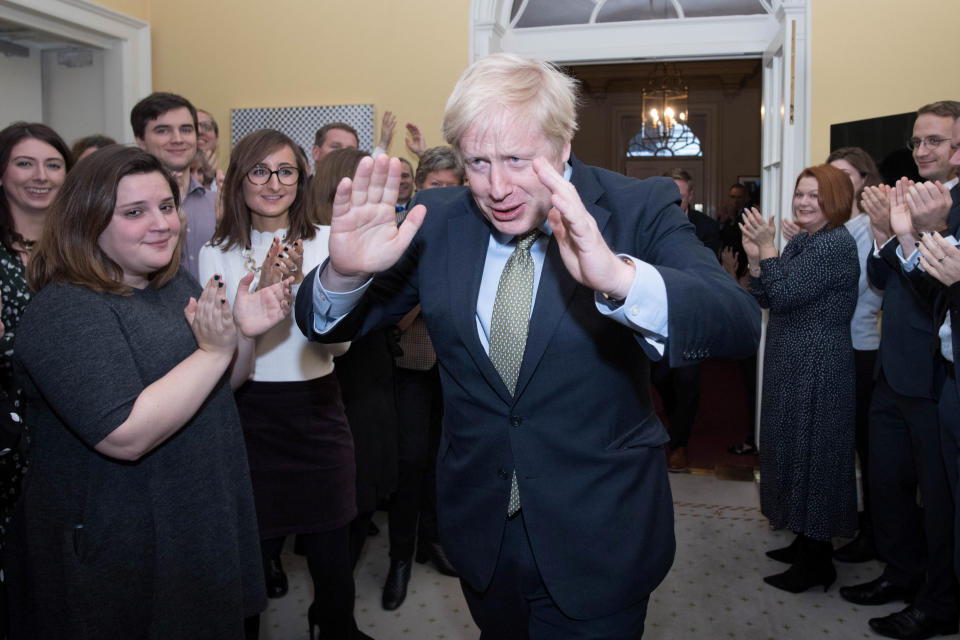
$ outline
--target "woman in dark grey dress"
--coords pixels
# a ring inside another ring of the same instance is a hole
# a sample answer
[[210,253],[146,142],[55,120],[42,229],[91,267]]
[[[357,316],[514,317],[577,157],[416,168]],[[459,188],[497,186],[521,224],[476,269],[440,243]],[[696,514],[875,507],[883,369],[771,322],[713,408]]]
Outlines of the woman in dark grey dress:
[[761,412],[761,508],[774,528],[786,528],[798,534],[791,546],[769,552],[770,557],[792,564],[786,572],[764,578],[771,586],[797,593],[819,584],[828,589],[836,577],[832,559],[832,536],[851,536],[857,527],[854,461],[854,363],[850,325],[858,294],[859,266],[856,243],[843,224],[849,217],[853,195],[852,183],[842,171],[826,164],[804,169],[797,180],[793,201],[793,215],[802,232],[794,236],[778,257],[774,242],[775,228],[772,217],[766,224],[756,208],[746,212],[741,226],[751,275],[750,289],[762,307],[770,309],[765,347]]
[[23,384],[27,419],[33,434],[33,461],[15,517],[10,542],[16,579],[11,581],[12,638],[237,639],[244,636],[244,619],[265,607],[255,513],[242,436],[227,374],[238,345],[237,335],[258,336],[289,313],[289,281],[237,298],[232,315],[218,277],[202,288],[179,264],[181,240],[177,185],[154,157],[138,149],[115,146],[94,153],[69,174],[49,214],[49,221],[28,266],[27,279],[36,294],[25,313],[15,345],[17,375]]

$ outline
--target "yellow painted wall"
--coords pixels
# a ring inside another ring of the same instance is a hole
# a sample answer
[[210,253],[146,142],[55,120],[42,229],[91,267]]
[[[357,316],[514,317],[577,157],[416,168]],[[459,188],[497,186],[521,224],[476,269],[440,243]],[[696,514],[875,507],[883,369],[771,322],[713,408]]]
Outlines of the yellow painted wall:
[[149,21],[149,10],[150,0],[98,0],[97,3],[143,21]]
[[957,70],[960,59],[960,2],[946,0],[812,0],[812,20],[811,163],[824,159],[829,154],[829,128],[831,124],[912,111],[927,103],[943,99],[960,99],[960,74]]
[[[97,0],[103,4],[152,23],[153,88],[178,92],[212,112],[225,129],[231,107],[374,103],[378,122],[383,109],[393,109],[402,124],[410,120],[421,125],[429,144],[442,144],[439,128],[446,97],[468,60],[470,0],[194,0]],[[920,104],[944,98],[960,99],[960,74],[954,71],[960,56],[960,2],[941,0],[910,0],[908,13],[903,0],[812,0],[811,161],[827,156],[830,124],[915,110]],[[400,129],[390,151],[396,155],[406,153]]]
[[[443,108],[455,82],[468,63],[469,0],[170,0],[97,0],[103,4],[151,22],[153,89],[177,92],[213,114],[221,126],[221,162],[225,164],[230,139],[229,126],[231,108],[349,104],[374,104],[377,136],[381,114],[392,109],[399,122],[390,151],[394,155],[409,155],[404,144],[405,122],[418,123],[430,146],[443,143],[440,130]],[[148,18],[129,9],[148,4]]]

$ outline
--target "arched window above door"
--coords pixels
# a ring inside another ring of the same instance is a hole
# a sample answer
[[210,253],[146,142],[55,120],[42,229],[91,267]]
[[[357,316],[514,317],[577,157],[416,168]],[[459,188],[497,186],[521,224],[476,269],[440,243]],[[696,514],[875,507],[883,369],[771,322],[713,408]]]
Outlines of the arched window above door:
[[513,0],[510,16],[510,23],[513,28],[532,28],[550,26],[584,24],[597,24],[648,20],[671,20],[675,19],[772,14],[774,10],[772,0],[595,0],[588,2],[581,0]]
[[686,124],[678,123],[673,128],[671,135],[667,138],[652,134],[648,129],[644,128],[629,141],[626,153],[627,158],[646,157],[663,157],[672,156],[699,157],[703,156],[701,141]]

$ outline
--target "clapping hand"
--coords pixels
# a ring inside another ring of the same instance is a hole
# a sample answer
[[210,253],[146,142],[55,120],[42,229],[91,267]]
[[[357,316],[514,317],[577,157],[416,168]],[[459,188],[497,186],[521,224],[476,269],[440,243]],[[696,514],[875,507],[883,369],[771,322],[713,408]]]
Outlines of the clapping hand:
[[727,246],[722,249],[721,254],[721,262],[723,267],[726,272],[736,279],[739,262],[738,253],[732,246]]
[[861,202],[861,207],[870,219],[871,228],[878,246],[883,245],[893,234],[890,224],[890,211],[889,196],[891,189],[887,184],[864,187]]
[[889,223],[891,231],[896,235],[900,243],[905,257],[909,257],[912,253],[916,242],[914,227],[908,202],[911,198],[908,192],[915,184],[907,178],[902,178],[896,182],[894,187],[889,194]]
[[937,232],[922,234],[920,242],[920,264],[926,272],[948,287],[960,280],[960,249],[945,239]]
[[917,184],[910,182],[905,191],[904,198],[908,206],[913,225],[917,231],[926,232],[938,231],[947,227],[947,219],[952,203],[952,197],[949,189],[938,181],[928,181]]
[[280,239],[274,238],[268,251],[260,270],[261,274],[257,289],[263,289],[289,277],[293,278],[293,284],[300,284],[303,279],[303,248],[302,241],[298,240],[290,244],[281,244]]
[[250,286],[255,276],[251,271],[240,280],[234,305],[233,316],[236,326],[245,337],[253,338],[270,329],[289,314],[293,297],[291,291],[293,277],[289,277],[268,287],[250,291]]
[[798,234],[804,232],[797,223],[790,219],[784,218],[781,222],[781,233],[785,242],[789,242],[794,237]]
[[210,278],[198,299],[191,297],[184,311],[186,319],[191,328],[199,349],[219,356],[232,356],[237,343],[237,334],[230,308],[225,297],[222,278],[218,275]]
[[772,215],[766,223],[758,209],[752,207],[743,211],[743,220],[739,224],[741,230],[744,249],[750,263],[756,265],[765,253],[771,253],[776,254],[774,240],[776,228]]
[[399,228],[396,223],[396,205],[402,163],[397,159],[382,155],[374,159],[366,157],[360,161],[353,179],[345,178],[339,183],[334,199],[329,244],[330,261],[322,274],[323,285],[332,291],[347,291],[357,288],[372,275],[391,267],[408,247],[427,214],[424,205],[418,205],[408,212]]

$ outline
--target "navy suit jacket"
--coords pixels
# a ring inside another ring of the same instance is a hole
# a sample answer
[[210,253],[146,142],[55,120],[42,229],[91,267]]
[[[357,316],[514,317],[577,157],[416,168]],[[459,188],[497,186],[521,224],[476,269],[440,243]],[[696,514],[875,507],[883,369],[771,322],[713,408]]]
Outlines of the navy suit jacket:
[[714,252],[719,258],[720,248],[720,233],[718,223],[711,217],[692,208],[688,213],[689,219],[694,226],[696,235],[702,242],[706,246]]
[[[675,548],[672,505],[662,446],[668,439],[651,403],[648,356],[654,350],[643,337],[597,312],[594,292],[575,282],[563,265],[555,238],[548,245],[515,394],[511,397],[479,340],[475,313],[491,229],[466,187],[427,190],[416,196],[429,212],[407,252],[393,268],[377,276],[357,308],[322,337],[313,331],[313,273],[299,289],[296,302],[296,321],[309,338],[335,342],[398,320],[419,301],[437,355],[444,395],[444,423],[437,464],[438,514],[441,540],[456,569],[473,588],[483,591],[490,583],[497,561],[506,517],[511,471],[516,468],[524,519],[538,567],[549,592],[561,610],[573,618],[592,618],[618,611],[648,595],[670,569]],[[710,356],[745,357],[756,350],[760,332],[760,312],[756,302],[723,271],[712,252],[703,246],[677,205],[675,183],[666,177],[640,181],[572,161],[572,182],[611,248],[654,264],[665,281],[670,317],[666,356],[672,365],[688,364]]]
[[[938,368],[938,316],[933,299],[941,286],[926,274],[911,272],[909,276],[904,273],[896,252],[899,243],[895,238],[884,245],[878,258],[872,252],[867,262],[868,279],[876,287],[884,290],[881,343],[879,349],[879,367],[891,388],[897,393],[910,397],[937,400],[942,386]],[[951,190],[953,201],[947,220],[948,229],[955,235],[960,227],[960,183]]]

